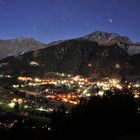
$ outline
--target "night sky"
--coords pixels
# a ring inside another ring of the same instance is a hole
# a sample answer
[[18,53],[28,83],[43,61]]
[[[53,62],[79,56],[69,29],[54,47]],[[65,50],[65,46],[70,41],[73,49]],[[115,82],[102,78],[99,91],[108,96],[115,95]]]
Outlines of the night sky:
[[8,39],[20,37],[31,37],[43,42],[47,43],[53,41],[74,38],[82,36],[90,33],[96,31],[100,31],[115,32],[120,34],[129,36],[133,41],[140,41],[140,0],[0,0],[0,39]]

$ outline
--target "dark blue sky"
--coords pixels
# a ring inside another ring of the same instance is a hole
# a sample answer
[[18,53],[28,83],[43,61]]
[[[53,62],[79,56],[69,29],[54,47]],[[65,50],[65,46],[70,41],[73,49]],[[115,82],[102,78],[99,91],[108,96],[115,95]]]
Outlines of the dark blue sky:
[[129,36],[133,41],[140,41],[140,0],[0,0],[0,39],[7,39],[19,37],[32,37],[43,42],[47,43],[53,41],[73,38],[82,36],[95,31],[102,31],[115,32],[120,34]]

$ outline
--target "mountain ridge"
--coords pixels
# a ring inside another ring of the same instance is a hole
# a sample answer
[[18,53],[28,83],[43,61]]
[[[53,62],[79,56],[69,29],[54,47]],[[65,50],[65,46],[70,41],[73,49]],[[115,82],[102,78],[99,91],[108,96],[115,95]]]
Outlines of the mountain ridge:
[[[29,38],[25,37],[21,37],[14,39],[10,39],[6,40],[4,39],[0,39],[0,59],[2,59],[9,56],[16,56],[32,51],[36,51],[40,49],[41,49],[58,44],[63,42],[66,41],[72,40],[73,39],[62,40],[54,41],[47,44],[41,42],[34,39],[30,37]],[[109,45],[118,44],[121,48],[125,49],[129,49],[129,51],[128,51],[130,54],[131,55],[135,54],[135,48],[136,48],[136,54],[139,53],[140,53],[139,47],[140,45],[135,43],[129,39],[130,38],[126,36],[122,36],[116,33],[104,32],[100,31],[97,31],[93,32],[84,36],[75,39],[82,40],[96,41],[99,45]],[[134,46],[138,46],[136,47],[132,47]]]
[[[10,56],[4,59],[0,60],[0,74],[6,74],[20,76],[18,75],[29,76],[44,76],[48,72],[55,72],[76,74],[100,77],[115,77],[130,76],[128,77],[135,76],[140,76],[140,65],[139,61],[140,55],[139,45],[132,44],[126,36],[126,38],[113,34],[106,35],[104,32],[97,42],[93,37],[91,40],[90,35],[85,40],[85,37],[76,39],[56,41],[46,45],[43,45],[41,49],[38,49],[38,45],[36,50],[33,50],[17,55]],[[104,42],[110,40],[107,38],[113,38],[117,39],[121,41],[116,43],[116,42],[106,43],[99,43],[100,40]],[[37,45],[41,43],[32,41]],[[97,35],[97,33],[93,33],[91,36]],[[30,43],[27,43],[29,47]],[[28,42],[32,42],[31,40]],[[125,42],[120,43],[122,41]]]
[[45,48],[46,46],[47,45],[40,42],[35,40],[36,39],[30,38],[16,38],[16,39],[0,40],[0,59],[2,59],[6,57],[13,56],[17,56],[31,51],[35,51],[39,49]]

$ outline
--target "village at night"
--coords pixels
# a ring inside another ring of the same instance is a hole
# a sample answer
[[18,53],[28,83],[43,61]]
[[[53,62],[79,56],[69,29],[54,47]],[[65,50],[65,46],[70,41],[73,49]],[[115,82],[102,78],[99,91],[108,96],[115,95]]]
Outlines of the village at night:
[[140,22],[140,0],[45,0],[0,0],[0,140],[24,140],[28,139],[39,140],[72,140],[76,139],[79,140],[83,139],[88,140],[140,140],[140,32],[139,28]]

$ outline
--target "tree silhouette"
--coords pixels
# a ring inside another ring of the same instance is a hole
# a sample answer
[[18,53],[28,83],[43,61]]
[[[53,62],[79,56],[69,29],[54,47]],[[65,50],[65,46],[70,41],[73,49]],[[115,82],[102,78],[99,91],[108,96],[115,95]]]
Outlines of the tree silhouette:
[[[122,94],[116,93],[114,96],[112,95],[102,97],[102,98],[98,96],[92,97],[87,101],[82,101],[79,105],[72,109],[71,113],[67,116],[60,112],[54,112],[53,116],[54,115],[52,120],[55,120],[55,123],[52,124],[57,132],[57,138],[61,135],[60,139],[70,138],[72,139],[76,137],[86,137],[87,139],[91,137],[91,138],[106,139],[110,139],[116,136],[118,136],[126,132],[127,132],[133,128],[136,122],[137,118],[137,108],[133,97],[132,94]],[[57,127],[59,131],[56,130]]]

